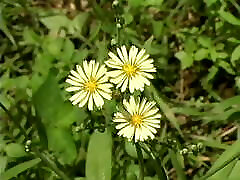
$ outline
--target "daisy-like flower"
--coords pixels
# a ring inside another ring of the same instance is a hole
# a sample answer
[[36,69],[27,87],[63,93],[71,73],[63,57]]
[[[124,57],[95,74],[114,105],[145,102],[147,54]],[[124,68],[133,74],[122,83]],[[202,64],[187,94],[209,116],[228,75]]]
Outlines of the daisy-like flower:
[[144,98],[140,103],[140,97],[136,102],[133,96],[131,96],[129,102],[128,102],[124,98],[123,103],[124,107],[126,111],[120,112],[115,113],[113,121],[117,123],[120,123],[115,128],[119,130],[118,135],[121,136],[128,138],[130,140],[134,139],[135,142],[147,140],[149,138],[153,139],[154,138],[154,134],[157,132],[156,128],[160,128],[160,122],[161,114],[157,112],[160,110],[155,106],[155,102],[147,102],[146,98]]
[[147,79],[153,79],[153,76],[149,73],[156,72],[156,69],[153,64],[153,59],[149,59],[149,54],[146,54],[146,53],[145,49],[142,49],[138,54],[138,50],[139,49],[134,46],[131,47],[128,55],[127,51],[125,46],[121,46],[121,51],[118,47],[117,50],[118,56],[111,52],[107,53],[110,57],[110,59],[105,62],[106,65],[112,68],[117,69],[106,73],[111,77],[110,81],[115,84],[117,84],[117,88],[121,87],[121,91],[124,92],[129,86],[130,93],[133,93],[135,89],[143,91],[144,90],[144,86],[145,84],[149,86],[151,82]]
[[78,104],[79,107],[83,107],[88,101],[88,108],[89,110],[93,110],[93,106],[94,102],[95,104],[98,108],[101,108],[104,104],[104,100],[103,98],[110,100],[111,100],[112,96],[111,95],[112,92],[110,88],[114,85],[107,83],[108,79],[106,75],[107,70],[104,64],[99,67],[98,61],[97,63],[93,60],[92,60],[88,63],[87,61],[83,61],[83,70],[81,66],[77,65],[76,68],[77,71],[71,70],[71,73],[65,81],[73,86],[66,88],[66,91],[71,92],[75,91],[76,93],[69,99],[72,103],[74,105]]

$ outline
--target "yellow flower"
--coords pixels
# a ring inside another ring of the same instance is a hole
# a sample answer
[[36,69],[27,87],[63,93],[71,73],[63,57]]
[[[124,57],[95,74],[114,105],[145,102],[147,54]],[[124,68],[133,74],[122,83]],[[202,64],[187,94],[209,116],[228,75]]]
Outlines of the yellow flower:
[[149,86],[151,82],[147,79],[153,79],[153,76],[149,73],[156,72],[156,69],[153,64],[153,59],[149,59],[149,55],[145,53],[145,49],[142,49],[138,54],[138,50],[139,49],[134,46],[131,47],[129,53],[129,57],[125,46],[121,46],[121,51],[118,47],[117,50],[118,56],[111,52],[109,52],[110,59],[104,63],[106,64],[106,65],[116,70],[111,71],[106,74],[110,77],[111,77],[110,81],[115,84],[117,84],[117,88],[121,87],[121,91],[123,92],[129,87],[130,92],[133,93],[135,89],[143,91],[144,90],[144,86],[145,84]]
[[147,140],[149,138],[153,139],[154,138],[154,134],[157,132],[156,128],[160,128],[160,122],[161,114],[157,112],[160,110],[155,106],[155,102],[147,102],[146,98],[144,98],[140,103],[140,97],[136,102],[133,96],[131,96],[129,102],[128,102],[124,98],[123,103],[124,107],[126,111],[122,112],[118,112],[114,114],[114,118],[113,121],[117,123],[120,123],[115,128],[119,130],[118,135],[121,136],[128,138],[130,140],[134,139],[134,142]]
[[83,107],[88,101],[88,108],[89,110],[93,110],[93,106],[94,102],[95,104],[98,108],[100,108],[104,105],[104,101],[103,98],[110,100],[111,100],[112,96],[111,97],[112,92],[110,88],[113,86],[112,84],[108,83],[107,84],[108,78],[106,75],[107,70],[105,66],[101,64],[100,68],[99,65],[98,61],[97,63],[93,60],[92,59],[89,63],[86,61],[83,62],[83,70],[81,66],[77,65],[76,67],[77,71],[71,70],[71,73],[65,81],[73,86],[66,88],[66,91],[71,92],[76,91],[76,94],[75,94],[69,99],[72,103],[74,105],[78,104],[79,107]]

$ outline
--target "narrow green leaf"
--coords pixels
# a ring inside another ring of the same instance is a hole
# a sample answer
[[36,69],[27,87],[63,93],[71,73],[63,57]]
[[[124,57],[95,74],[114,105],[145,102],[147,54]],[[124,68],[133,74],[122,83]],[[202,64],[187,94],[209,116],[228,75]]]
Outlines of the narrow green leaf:
[[111,179],[112,154],[112,140],[111,135],[110,133],[105,131],[104,133],[95,132],[91,137],[89,143],[87,156],[86,165],[86,179],[89,180],[107,180]]
[[175,168],[177,175],[177,179],[180,180],[185,180],[187,179],[182,166],[180,162],[179,163],[179,159],[178,154],[177,154],[172,150],[170,148],[169,153],[171,158],[171,162],[172,162],[174,168]]
[[0,175],[0,179],[3,180],[8,180],[15,177],[20,173],[36,165],[41,162],[41,159],[39,158],[38,158],[28,161],[25,162],[17,165],[14,167],[10,169],[9,169],[2,174]]
[[235,96],[231,98],[229,98],[225,100],[220,103],[219,103],[214,107],[215,108],[211,110],[214,112],[219,113],[223,112],[227,109],[231,107],[233,107],[237,105],[240,106],[240,96]]
[[236,66],[236,61],[239,60],[240,60],[240,45],[238,45],[234,50],[231,57],[231,62],[233,66]]
[[235,165],[237,161],[238,160],[235,160],[233,161],[220,170],[212,176],[206,179],[209,180],[217,180],[224,179],[228,179],[230,173],[232,172],[233,168]]
[[161,37],[163,31],[164,25],[163,21],[152,21],[153,31],[153,33],[154,37],[158,38]]
[[177,117],[176,119],[175,115],[172,110],[164,101],[158,94],[157,90],[152,86],[149,88],[147,88],[147,93],[152,94],[153,94],[153,96],[155,100],[163,112],[169,120],[174,126],[178,131],[181,136],[183,135],[179,125],[178,122]]
[[3,16],[2,11],[2,7],[0,7],[0,29],[9,39],[13,45],[16,45],[16,43],[6,24],[6,22]]
[[239,140],[237,141],[225,151],[224,152],[217,160],[214,164],[206,174],[205,176],[200,179],[205,179],[213,175],[217,172],[222,169],[237,158],[240,157],[240,142]]
[[236,18],[235,16],[228,12],[226,12],[222,10],[218,11],[219,15],[226,21],[231,24],[235,25],[239,25],[240,27],[240,19]]
[[238,180],[239,179],[240,165],[240,160],[238,160],[232,170],[232,171],[228,177],[228,180]]
[[235,75],[235,71],[234,71],[229,63],[225,61],[221,60],[222,61],[219,61],[218,65],[224,69],[230,74]]
[[5,156],[0,156],[0,175],[4,172],[8,162],[7,161],[8,158]]

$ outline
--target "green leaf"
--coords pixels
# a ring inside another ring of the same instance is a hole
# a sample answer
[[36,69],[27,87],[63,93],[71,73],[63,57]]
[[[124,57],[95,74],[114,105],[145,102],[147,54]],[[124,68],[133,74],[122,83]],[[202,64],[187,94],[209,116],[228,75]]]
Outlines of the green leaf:
[[74,53],[71,61],[74,63],[76,63],[81,64],[84,59],[87,58],[88,54],[89,54],[89,50],[85,48],[83,49],[81,49],[75,52]]
[[153,33],[154,37],[158,38],[162,36],[164,25],[162,21],[152,21],[153,29]]
[[221,10],[217,12],[219,13],[219,14],[224,20],[233,25],[239,25],[240,27],[240,19],[236,18],[235,16],[228,12],[226,12],[222,10]]
[[207,49],[201,48],[198,50],[197,50],[194,56],[195,58],[195,60],[199,61],[205,59],[209,58],[208,57],[209,51]]
[[38,158],[28,161],[25,162],[17,165],[14,167],[10,169],[9,169],[2,174],[0,175],[0,179],[3,180],[8,180],[15,177],[20,173],[36,165],[41,162],[41,159],[39,158]]
[[76,149],[74,141],[70,131],[70,127],[73,122],[80,122],[84,120],[87,116],[87,115],[83,110],[78,108],[74,108],[70,103],[65,103],[61,95],[61,92],[54,76],[51,72],[47,79],[43,84],[33,96],[33,100],[37,113],[41,116],[43,124],[44,124],[47,132],[48,144],[50,148],[56,152],[58,156],[60,161],[64,164],[64,163],[71,164],[76,157],[77,153],[76,154]]
[[7,162],[7,157],[5,156],[0,156],[0,175],[4,172],[8,163]]
[[147,88],[147,93],[152,94],[155,100],[165,115],[178,131],[181,136],[183,135],[179,125],[178,122],[177,118],[176,118],[174,113],[170,107],[169,107],[167,103],[165,103],[163,99],[158,95],[158,91],[152,86],[149,88]]
[[123,14],[124,22],[126,25],[130,24],[134,19],[133,15],[128,11]]
[[61,112],[62,108],[64,105],[63,99],[61,95],[61,93],[55,78],[53,74],[50,72],[48,77],[38,90],[33,96],[33,100],[37,111],[42,118],[43,123],[46,124],[56,124],[59,120],[60,119],[56,119],[57,114]]
[[204,0],[204,1],[207,5],[209,7],[218,1],[219,0]]
[[16,45],[16,43],[6,24],[6,22],[3,16],[2,11],[2,7],[0,7],[0,29],[9,39],[11,41],[13,45]]
[[188,54],[184,51],[180,51],[175,54],[175,55],[181,62],[181,69],[185,69],[191,67],[193,64],[193,59],[191,54]]
[[56,33],[58,32],[60,28],[64,27],[68,27],[68,26],[70,22],[70,20],[64,15],[54,15],[56,16],[52,16],[41,18],[40,17],[40,21],[50,30]]
[[98,62],[103,63],[104,63],[104,61],[107,57],[108,50],[107,47],[107,43],[105,39],[101,40],[103,41],[96,41],[96,45],[98,49],[97,53],[97,57],[96,58]]
[[101,28],[101,21],[97,21],[93,23],[92,23],[90,27],[90,30],[89,41],[91,41],[96,38]]
[[[125,141],[125,149],[128,154],[132,157],[138,159],[138,157],[135,145],[131,142],[127,141]],[[148,159],[149,157],[145,151],[142,151],[143,155],[144,160],[145,159]]]
[[197,39],[199,44],[206,48],[211,48],[212,44],[211,38],[210,38],[206,36],[201,36]]
[[231,62],[234,67],[236,67],[236,61],[239,60],[240,60],[240,45],[238,45],[234,50],[231,57]]
[[214,164],[206,174],[205,176],[200,179],[205,179],[213,175],[217,172],[225,167],[230,163],[234,161],[236,158],[240,157],[240,142],[239,140],[237,141],[225,151],[223,153],[217,160]]
[[104,133],[94,132],[90,138],[86,162],[86,179],[89,180],[107,180],[111,179],[112,155],[112,142],[111,133],[105,131]]
[[57,157],[59,157],[59,161],[63,164],[70,164],[74,161],[77,156],[77,152],[76,148],[75,143],[72,136],[70,131],[66,129],[62,128],[57,128],[53,126],[47,126],[46,128],[48,140],[48,144],[49,148],[50,149],[57,153]]
[[144,3],[144,0],[128,0],[128,3],[131,7],[136,8],[140,7],[140,6],[144,5],[145,1]]
[[232,171],[232,170],[235,165],[237,161],[235,161],[237,160],[233,161],[220,170],[212,176],[206,179],[209,180],[217,180],[224,179],[228,179],[229,175]]
[[40,20],[48,29],[54,33],[58,33],[61,28],[63,28],[67,29],[67,32],[71,34],[79,33],[80,35],[82,32],[82,30],[87,19],[89,15],[88,13],[79,13],[73,20],[69,19],[66,15],[57,15],[41,18],[40,19]]
[[10,157],[14,157],[14,158],[26,156],[27,154],[25,151],[25,149],[23,145],[22,144],[14,143],[9,143],[11,144],[7,144],[5,148],[5,150],[8,156]]
[[223,61],[219,61],[218,65],[224,69],[230,74],[235,75],[235,72],[232,68],[230,64],[225,61],[221,60]]
[[232,171],[228,177],[228,180],[238,180],[239,179],[240,165],[240,160],[238,160],[232,170]]
[[185,52],[191,56],[192,53],[197,50],[198,46],[197,48],[197,44],[195,40],[195,39],[188,37],[190,38],[187,38],[184,44],[184,48]]
[[43,45],[44,49],[46,49],[49,53],[51,55],[55,57],[60,57],[62,55],[61,52],[64,42],[64,39],[62,38],[57,37],[57,38],[49,36],[44,40]]
[[67,39],[66,39],[63,44],[61,52],[59,57],[58,58],[58,59],[66,62],[70,62],[71,59],[73,55],[75,47],[74,46],[74,45],[71,40]]
[[82,34],[82,32],[83,28],[86,23],[89,16],[89,13],[85,12],[81,12],[83,13],[80,13],[71,21],[67,27],[68,28],[68,32],[71,34],[74,34],[74,32],[77,37],[77,34]]
[[42,40],[33,30],[26,27],[27,28],[24,28],[23,36],[24,40],[24,43],[28,44],[39,45],[40,45],[40,44]]
[[180,158],[178,153],[176,153],[172,150],[169,150],[169,152],[174,169],[175,168],[177,175],[178,179],[182,180],[186,180],[187,179],[184,172],[182,165],[181,161],[180,163]]
[[83,120],[87,117],[87,113],[83,110],[78,108],[74,108],[70,103],[65,103],[62,97],[61,92],[54,76],[51,72],[49,75],[47,79],[33,96],[34,103],[37,111],[42,118],[43,123],[47,125],[53,124],[54,126],[68,128],[73,122],[78,121],[78,122]]
[[163,2],[163,0],[145,0],[144,4],[142,5],[147,6],[161,6]]
[[213,112],[218,113],[224,112],[225,110],[230,108],[233,107],[240,106],[240,96],[238,95],[239,96],[235,96],[231,98],[229,98],[216,105],[215,106],[212,110]]

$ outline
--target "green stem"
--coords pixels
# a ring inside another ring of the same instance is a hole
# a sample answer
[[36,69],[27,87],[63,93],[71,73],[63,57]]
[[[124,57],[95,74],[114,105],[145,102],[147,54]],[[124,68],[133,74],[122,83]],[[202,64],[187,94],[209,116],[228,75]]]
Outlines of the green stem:
[[66,180],[70,180],[70,178],[65,175],[56,165],[55,163],[51,161],[48,157],[41,153],[40,153],[38,149],[34,149],[35,154],[50,168],[60,177],[62,178],[60,179]]
[[146,144],[144,145],[146,146],[141,148],[150,156],[153,161],[154,167],[157,174],[159,178],[159,179],[163,180],[167,180],[168,179],[164,169],[161,164],[161,162],[156,156],[153,152],[151,148]]
[[20,121],[16,121],[15,119],[11,114],[7,108],[0,102],[0,106],[6,113],[9,117],[14,123],[14,124],[18,129],[19,127],[20,132],[23,134],[26,139],[28,139],[28,136],[26,132],[22,127],[19,122]]
[[137,153],[139,160],[140,171],[139,174],[139,180],[144,180],[144,167],[143,156],[142,152],[141,147],[137,141],[135,144],[135,145]]
[[[35,148],[32,149],[34,153],[38,157],[49,166],[49,168],[53,170],[60,178],[61,176],[61,179],[66,180],[70,180],[70,178],[69,178],[56,166],[54,162],[50,162],[50,161],[46,156],[39,152],[39,150]],[[13,122],[16,127],[19,128],[20,132],[24,135],[25,139],[28,139],[28,136],[26,132],[21,126],[18,120],[17,122],[14,117],[11,114],[7,108],[0,102],[0,106],[6,113]]]

